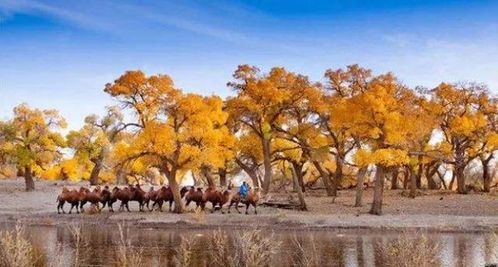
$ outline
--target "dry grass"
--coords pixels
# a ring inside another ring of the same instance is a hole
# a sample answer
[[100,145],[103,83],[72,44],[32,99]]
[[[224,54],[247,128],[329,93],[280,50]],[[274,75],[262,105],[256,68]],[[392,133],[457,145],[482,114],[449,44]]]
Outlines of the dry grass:
[[[427,267],[440,266],[440,262],[438,257],[439,249],[437,244],[430,242],[428,237],[424,234],[410,233],[400,235],[400,236],[394,240],[390,241],[385,245],[381,245],[377,252],[381,260],[385,266],[408,267],[416,266],[419,267]],[[414,235],[418,237],[413,238]]]
[[293,256],[293,263],[295,266],[308,267],[316,267],[321,266],[319,261],[320,257],[317,252],[317,248],[315,240],[313,235],[310,235],[310,239],[311,249],[307,250],[305,244],[300,240],[296,234],[293,237],[294,252],[292,256]]
[[246,232],[240,236],[239,241],[239,248],[241,249],[241,253],[243,264],[243,266],[251,267],[264,266],[270,266],[271,260],[272,255],[276,253],[279,246],[280,246],[280,242],[276,241],[273,234],[267,235],[262,233],[260,229]]
[[134,267],[143,266],[144,258],[144,249],[140,247],[136,247],[132,246],[131,239],[129,235],[129,228],[124,226],[119,222],[118,228],[120,239],[117,244],[116,257],[115,255],[116,266],[125,267]]
[[35,249],[29,241],[25,238],[24,233],[24,229],[20,224],[16,224],[14,230],[4,232],[0,232],[0,266],[19,267],[44,266],[43,257],[39,251]]
[[73,266],[77,267],[78,266],[84,266],[87,259],[87,250],[89,247],[89,245],[87,241],[82,233],[81,225],[77,224],[72,224],[68,227],[72,237],[74,246],[74,253],[72,258],[73,262]]
[[485,248],[488,256],[486,260],[487,264],[494,264],[498,263],[498,248],[493,244],[496,244],[498,240],[498,233],[497,231],[493,231],[489,236],[486,243],[486,247]]
[[209,249],[210,253],[209,256],[210,260],[213,264],[213,266],[240,266],[238,258],[237,250],[231,248],[231,243],[228,234],[220,230],[214,231],[209,241]]
[[[56,255],[55,258],[48,259],[48,262],[46,266],[51,267],[62,267],[66,266],[64,263],[64,258],[60,256],[60,253],[57,257]],[[56,245],[56,247],[55,251],[57,251],[61,253],[62,254],[63,249],[63,245],[62,244],[58,242]]]
[[175,266],[181,266],[183,267],[188,266],[192,266],[193,264],[194,249],[195,243],[195,239],[187,237],[182,237],[181,240],[179,247],[175,250],[175,254],[174,261]]
[[215,267],[216,266],[243,266],[247,267],[266,266],[270,266],[272,255],[276,253],[280,245],[279,241],[276,241],[273,234],[264,234],[259,230],[251,230],[234,237],[232,241],[225,232],[218,230],[213,233],[210,243],[210,257]]
[[201,207],[197,207],[191,210],[190,209],[192,219],[197,223],[200,224],[205,224],[206,222],[206,217],[205,213],[202,209]]

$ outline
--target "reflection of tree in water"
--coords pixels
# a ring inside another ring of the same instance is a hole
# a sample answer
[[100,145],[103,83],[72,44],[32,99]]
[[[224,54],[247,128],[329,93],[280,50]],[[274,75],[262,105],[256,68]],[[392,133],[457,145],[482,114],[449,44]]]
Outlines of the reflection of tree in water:
[[[448,233],[444,234],[409,232],[398,234],[392,233],[374,234],[356,232],[343,234],[336,231],[279,231],[274,234],[270,231],[258,231],[259,236],[264,241],[271,237],[271,246],[276,249],[275,253],[266,254],[271,266],[413,266],[421,267],[428,266],[479,266],[491,263],[495,263],[498,255],[496,234],[462,234]],[[42,251],[47,262],[61,262],[62,266],[77,265],[114,265],[119,247],[120,234],[116,226],[112,225],[99,226],[86,224],[79,228],[80,237],[79,244],[73,229],[66,225],[48,226],[31,226],[26,228],[26,233],[33,246]],[[193,266],[213,266],[213,249],[211,245],[215,230],[182,230],[146,229],[129,225],[124,239],[129,240],[129,251],[140,251],[144,266],[174,266],[182,240],[191,240],[189,249],[192,256],[191,262]],[[252,244],[241,242],[241,237],[253,230],[245,229],[243,230],[225,230],[219,231],[225,238],[220,255],[231,255],[239,258]],[[74,262],[74,256],[78,255],[78,263]]]

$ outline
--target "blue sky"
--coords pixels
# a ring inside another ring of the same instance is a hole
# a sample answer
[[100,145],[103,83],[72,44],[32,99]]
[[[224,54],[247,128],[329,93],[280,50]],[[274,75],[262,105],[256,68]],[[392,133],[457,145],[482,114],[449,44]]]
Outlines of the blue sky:
[[110,82],[127,70],[141,69],[148,74],[164,73],[170,75],[179,87],[187,91],[209,94],[230,95],[231,91],[225,85],[238,64],[246,63],[256,65],[265,71],[274,66],[284,66],[293,71],[308,75],[312,80],[320,81],[326,68],[337,68],[356,63],[372,69],[377,73],[392,71],[404,82],[411,86],[422,85],[432,87],[443,81],[475,81],[487,83],[492,91],[498,91],[498,1],[358,1],[276,1],[272,0],[238,1],[88,1],[0,0],[0,119],[7,119],[15,105],[26,102],[35,107],[59,109],[72,129],[80,127],[86,114],[102,113],[105,105],[114,104],[102,90],[105,83]]

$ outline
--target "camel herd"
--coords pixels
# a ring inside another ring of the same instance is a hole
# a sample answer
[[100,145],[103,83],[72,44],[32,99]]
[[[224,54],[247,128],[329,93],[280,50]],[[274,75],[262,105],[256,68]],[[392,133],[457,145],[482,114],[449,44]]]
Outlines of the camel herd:
[[[82,187],[78,190],[74,189],[62,188],[62,192],[57,196],[57,214],[64,213],[64,203],[71,204],[70,215],[74,207],[77,213],[84,212],[84,205],[88,203],[96,207],[99,212],[107,205],[110,212],[114,212],[113,205],[115,202],[120,201],[119,211],[126,209],[130,213],[129,204],[130,201],[137,201],[141,212],[145,211],[145,207],[150,211],[156,210],[163,211],[163,203],[168,202],[170,212],[174,203],[173,190],[168,186],[163,186],[157,190],[152,187],[146,192],[138,185],[125,186],[124,188],[115,187],[111,190],[107,185],[102,188],[98,185],[93,191],[86,187]],[[246,208],[245,214],[248,214],[248,209],[252,204],[255,214],[257,214],[257,204],[260,198],[258,189],[251,189],[245,198],[242,199],[239,192],[232,192],[231,188],[224,190],[217,190],[216,188],[210,187],[203,191],[203,188],[197,188],[193,187],[182,187],[180,191],[181,198],[184,199],[187,208],[191,202],[203,210],[208,202],[212,204],[212,214],[218,207],[223,214],[223,207],[228,203],[228,213],[230,213],[230,208],[234,205],[237,212],[241,213],[238,208],[239,203],[245,204]]]

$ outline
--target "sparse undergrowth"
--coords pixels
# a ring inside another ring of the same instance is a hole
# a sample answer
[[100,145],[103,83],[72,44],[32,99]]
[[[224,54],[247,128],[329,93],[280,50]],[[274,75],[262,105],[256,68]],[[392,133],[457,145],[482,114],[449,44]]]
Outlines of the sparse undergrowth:
[[[140,235],[135,235],[128,223],[120,223],[115,226],[117,230],[108,243],[98,243],[110,251],[96,255],[93,238],[102,236],[78,224],[71,224],[66,229],[69,234],[69,243],[58,239],[51,254],[38,249],[31,241],[31,235],[26,234],[21,224],[17,224],[12,230],[0,232],[0,267],[48,266],[52,267],[67,266],[85,266],[104,263],[93,257],[105,255],[109,256],[105,261],[106,266],[124,266],[128,267],[145,266],[242,266],[246,267],[284,265],[311,267],[327,265],[341,262],[347,258],[345,250],[349,247],[340,236],[332,241],[334,245],[329,248],[330,243],[314,233],[298,232],[287,239],[275,236],[272,232],[255,229],[246,229],[242,231],[232,232],[219,229],[213,232],[183,233],[179,235],[172,235],[172,246],[165,246],[158,243],[153,245],[142,243]],[[357,258],[358,262],[373,261],[380,266],[413,266],[422,267],[443,265],[441,255],[444,251],[436,240],[429,237],[427,233],[408,231],[393,237],[370,237],[358,239]],[[495,263],[498,253],[496,247],[497,233],[492,233],[484,239],[485,263]],[[363,249],[371,247],[371,259],[368,251]],[[285,254],[289,258],[282,258]],[[472,246],[482,245],[477,243]]]
[[21,267],[44,266],[44,258],[42,254],[38,250],[34,248],[30,241],[25,237],[24,229],[21,224],[16,224],[14,230],[8,231],[4,231],[0,232],[0,266],[11,267]]
[[387,242],[387,244],[379,244],[378,248],[376,252],[384,266],[408,267],[416,266],[419,267],[427,267],[440,266],[441,264],[439,258],[438,259],[439,248],[437,244],[430,241],[426,234],[416,233],[403,233],[395,239]]
[[269,234],[264,233],[260,230],[250,230],[240,234],[236,235],[231,238],[224,232],[219,230],[212,233],[210,241],[210,258],[212,263],[216,266],[243,266],[247,267],[266,266],[270,266],[272,255],[276,253],[280,246],[280,242],[276,240],[273,234]]
[[116,256],[115,257],[116,266],[125,267],[136,267],[143,266],[144,258],[144,249],[140,247],[134,247],[131,240],[130,235],[129,226],[119,223],[118,226],[119,236],[119,240],[117,244]]

